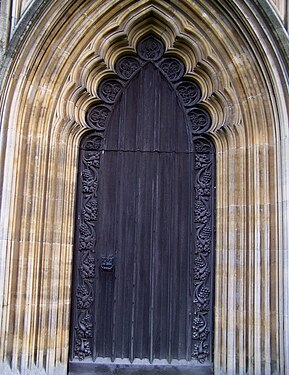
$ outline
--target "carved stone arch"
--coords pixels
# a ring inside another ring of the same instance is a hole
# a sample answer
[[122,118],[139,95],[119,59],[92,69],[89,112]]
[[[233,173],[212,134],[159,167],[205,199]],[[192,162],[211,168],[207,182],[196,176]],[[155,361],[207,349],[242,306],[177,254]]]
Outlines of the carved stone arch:
[[186,56],[187,75],[197,80],[201,87],[204,101],[212,117],[211,135],[216,146],[217,170],[215,279],[214,350],[214,374],[285,374],[289,370],[288,276],[288,162],[288,41],[288,36],[280,21],[264,0],[207,1],[119,0],[112,1],[54,0],[44,1],[32,0],[26,3],[30,8],[19,21],[1,67],[1,157],[2,173],[0,305],[0,366],[3,373],[14,374],[35,372],[67,374],[72,255],[74,228],[74,210],[77,163],[80,138],[87,129],[85,115],[88,105],[96,100],[99,81],[124,51],[132,53],[140,36],[150,30],[163,37],[167,51],[180,51],[180,56]]
[[[78,195],[74,263],[74,277],[70,365],[70,372],[88,371],[90,367],[97,371],[112,371],[119,366],[125,369],[131,361],[130,371],[157,371],[160,365],[163,371],[176,371],[180,373],[189,373],[193,370],[210,373],[212,364],[213,320],[213,282],[215,153],[213,143],[206,134],[211,125],[210,113],[202,106],[200,86],[185,74],[186,68],[180,57],[166,54],[163,42],[152,33],[139,40],[135,53],[118,57],[114,67],[115,76],[110,73],[100,81],[97,92],[99,99],[89,107],[86,113],[86,121],[91,130],[81,141],[79,165]],[[135,207],[124,216],[121,210],[129,205],[127,195],[118,188],[129,189],[121,178],[131,185],[134,172],[139,184],[130,192],[138,203],[141,195],[148,202],[141,206],[149,217],[140,220],[141,224],[129,224],[137,239],[145,248],[140,251],[129,237],[120,233],[118,227],[129,228],[120,221],[126,222],[128,215],[133,215],[133,221],[139,221],[140,209]],[[118,313],[126,317],[120,322],[124,335],[128,328],[132,332],[119,344],[117,335]],[[143,275],[137,282],[124,274],[128,268]],[[162,248],[147,243],[145,239],[137,238],[148,234],[140,228],[145,227],[148,233],[153,225],[149,240],[158,243]],[[170,212],[174,212],[183,224],[164,218]],[[164,202],[165,195],[171,198],[167,205],[172,204],[172,208],[165,208],[158,200]],[[156,186],[148,194],[140,185]],[[154,209],[146,208],[153,204],[164,214],[156,214]],[[131,304],[133,318],[126,312],[127,304]],[[172,195],[173,189],[180,191],[182,198]],[[133,246],[133,250],[119,247],[119,241],[126,247]],[[179,199],[179,209],[175,207],[173,199]],[[150,171],[142,176],[137,169]],[[125,203],[118,203],[118,193]],[[153,275],[159,272],[160,282]],[[172,324],[177,327],[178,333],[174,333]],[[145,285],[151,290],[148,294],[144,289]],[[141,315],[136,305],[138,300],[140,305]],[[160,326],[160,332],[150,325]],[[177,183],[188,186],[177,188]],[[154,266],[158,262],[164,262],[161,266]],[[115,220],[114,227],[108,223]],[[179,244],[175,249],[171,243]],[[129,340],[127,347],[122,343]],[[150,253],[144,257],[146,249]],[[107,198],[110,203],[103,203]]]

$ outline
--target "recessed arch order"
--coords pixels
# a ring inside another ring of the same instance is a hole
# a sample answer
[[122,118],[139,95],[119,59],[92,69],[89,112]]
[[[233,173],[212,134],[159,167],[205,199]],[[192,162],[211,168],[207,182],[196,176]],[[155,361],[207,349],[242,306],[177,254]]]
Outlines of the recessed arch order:
[[[209,114],[211,121],[206,132],[216,151],[215,247],[214,328],[213,363],[215,373],[241,374],[246,373],[286,373],[288,369],[288,298],[286,272],[288,265],[288,120],[288,37],[271,8],[259,0],[205,1],[118,0],[114,1],[52,1],[31,2],[29,11],[24,15],[9,44],[1,73],[1,212],[0,333],[0,355],[4,373],[28,372],[36,368],[44,373],[67,372],[69,345],[72,263],[75,232],[75,210],[78,158],[81,141],[88,133],[110,134],[110,125],[104,130],[89,127],[86,113],[96,105],[109,109],[115,105],[103,99],[99,91],[106,79],[114,80],[119,73],[114,69],[124,56],[136,57],[138,42],[148,35],[158,36],[164,45],[164,56],[182,62],[184,67],[184,82],[194,82],[200,89],[197,108]],[[155,63],[155,68],[164,78],[167,73]],[[121,77],[122,86],[129,89],[129,80]],[[188,110],[184,110],[185,122],[189,124]],[[173,83],[167,90],[177,90],[177,84]],[[176,92],[177,101],[182,108],[180,95]]]
[[105,78],[99,84],[98,95],[102,101],[91,105],[87,112],[86,121],[94,131],[83,138],[80,152],[75,252],[70,371],[80,372],[94,367],[96,372],[111,368],[128,367],[128,362],[133,364],[132,368],[155,373],[162,364],[163,370],[191,373],[199,368],[211,372],[213,335],[212,328],[213,302],[214,194],[215,155],[213,143],[205,134],[211,125],[210,114],[198,104],[202,95],[196,82],[184,77],[185,66],[179,58],[164,55],[164,45],[159,38],[149,35],[137,43],[137,55],[122,56],[116,61],[115,70],[118,76]]

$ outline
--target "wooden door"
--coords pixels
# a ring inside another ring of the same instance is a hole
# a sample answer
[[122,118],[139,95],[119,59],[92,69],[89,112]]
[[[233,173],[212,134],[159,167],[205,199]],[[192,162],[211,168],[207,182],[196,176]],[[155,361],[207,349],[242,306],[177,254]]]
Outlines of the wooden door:
[[[70,371],[77,373],[152,373],[192,373],[192,369],[201,373],[208,371],[208,357],[205,365],[200,365],[200,359],[194,358],[194,325],[199,320],[211,319],[211,311],[196,312],[196,288],[205,293],[209,292],[203,281],[196,278],[196,263],[207,262],[207,257],[199,257],[195,250],[197,232],[202,230],[196,224],[196,207],[201,204],[196,197],[196,179],[197,175],[196,152],[188,124],[187,113],[172,81],[160,66],[164,65],[160,57],[141,60],[127,59],[137,66],[129,80],[125,77],[125,84],[120,80],[108,79],[100,85],[99,95],[105,102],[97,107],[97,132],[91,134],[83,140],[80,156],[80,176],[78,190],[78,207],[74,280]],[[124,74],[120,67],[125,66],[123,57],[115,69],[123,79]],[[181,77],[185,68],[180,62],[180,72]],[[206,275],[206,283],[211,283],[211,276]],[[207,341],[210,334],[204,332]],[[170,63],[179,61],[173,58]]]

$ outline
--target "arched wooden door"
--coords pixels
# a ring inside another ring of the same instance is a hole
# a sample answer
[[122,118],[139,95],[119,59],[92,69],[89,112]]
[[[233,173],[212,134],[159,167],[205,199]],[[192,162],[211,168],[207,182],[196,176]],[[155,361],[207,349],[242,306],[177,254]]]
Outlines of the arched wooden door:
[[211,124],[206,110],[195,106],[201,96],[197,83],[183,79],[185,67],[181,61],[173,57],[164,57],[164,45],[157,39],[151,35],[139,43],[136,56],[125,56],[119,59],[115,68],[118,77],[105,79],[100,85],[98,94],[103,101],[89,108],[86,120],[95,130],[83,139],[80,155],[75,251],[70,373],[121,373],[151,374],[164,373],[205,373],[210,372],[212,331],[212,303],[213,183],[214,153],[209,139],[191,134],[204,132]]

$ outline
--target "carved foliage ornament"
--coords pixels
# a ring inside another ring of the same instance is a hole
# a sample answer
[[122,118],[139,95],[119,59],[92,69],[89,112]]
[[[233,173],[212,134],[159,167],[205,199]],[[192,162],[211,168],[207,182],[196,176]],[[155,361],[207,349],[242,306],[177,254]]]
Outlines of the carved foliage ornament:
[[183,75],[185,71],[185,69],[184,65],[179,59],[170,57],[172,58],[166,58],[160,65],[161,70],[162,70],[170,81],[174,82],[180,79]]
[[[153,63],[168,80],[175,91],[186,114],[188,127],[195,150],[195,180],[194,184],[195,194],[194,221],[195,247],[192,251],[194,262],[192,266],[193,282],[193,290],[192,307],[193,311],[192,330],[192,356],[202,363],[212,356],[210,352],[212,337],[211,327],[212,313],[212,260],[214,220],[213,216],[214,204],[213,178],[214,174],[214,151],[212,143],[207,137],[199,136],[210,130],[211,120],[209,113],[202,107],[198,106],[201,96],[201,92],[197,83],[184,77],[185,69],[184,63],[176,57],[164,56],[165,50],[163,43],[154,36],[148,36],[140,41],[137,46],[137,54],[119,58],[115,66],[116,77],[104,79],[100,84],[98,90],[98,95],[101,101],[89,107],[86,114],[86,121],[89,127],[97,131],[87,138],[82,148],[82,202],[80,222],[78,229],[78,255],[79,259],[77,295],[77,322],[75,329],[74,355],[81,360],[92,354],[92,317],[94,297],[93,292],[96,264],[94,250],[96,239],[95,227],[97,219],[98,196],[97,196],[101,151],[101,146],[103,139],[103,133],[106,128],[114,104],[129,82],[139,70],[148,63]],[[102,259],[100,267],[104,271],[113,271],[113,259]]]
[[[100,158],[103,136],[92,134],[86,140],[82,147],[80,159],[82,164],[82,171],[79,183],[79,187],[82,191],[81,208],[81,212],[78,224],[78,239],[77,243],[78,251],[78,283],[76,291],[76,300],[77,314],[75,332],[74,355],[81,360],[92,354],[92,345],[93,313],[95,273],[96,269],[95,250],[96,237],[95,226],[98,216],[98,203],[97,196],[99,176]],[[93,114],[89,113],[87,115],[93,118]]]
[[214,220],[213,216],[214,204],[214,149],[212,143],[204,137],[197,137],[194,139],[195,151],[195,180],[194,185],[195,195],[194,218],[195,245],[194,254],[193,277],[193,308],[194,310],[192,332],[193,346],[193,356],[203,363],[209,356],[209,340],[212,340],[211,326],[212,312],[212,289],[211,291],[212,277],[211,272],[212,268],[213,237]]
[[90,125],[93,128],[97,130],[101,131],[105,130],[105,125],[110,113],[110,109],[104,106],[105,105],[100,105],[98,106],[91,106],[87,112],[86,119],[86,120]]
[[155,61],[159,59],[163,56],[165,50],[163,44],[160,40],[153,36],[148,36],[148,37],[144,39],[138,43],[137,50],[139,57],[146,61]]
[[182,82],[182,83],[178,85],[176,90],[182,101],[184,105],[184,106],[188,107],[192,106],[197,103],[198,103],[201,97],[201,92],[199,86],[195,83],[191,81],[186,81],[188,82]]
[[198,84],[192,80],[184,79],[185,67],[184,63],[178,58],[169,56],[169,57],[164,56],[165,49],[163,44],[160,40],[153,36],[149,36],[139,42],[137,46],[138,56],[124,56],[119,58],[114,66],[118,77],[104,79],[100,84],[98,90],[99,97],[104,103],[91,105],[88,109],[86,117],[86,121],[89,126],[95,130],[104,131],[108,122],[110,113],[113,105],[117,100],[119,96],[129,82],[133,77],[143,66],[149,62],[153,63],[171,83],[184,108],[192,134],[201,134],[209,130],[211,123],[210,114],[203,108],[196,106],[199,102],[201,97],[201,92]]
[[134,57],[125,57],[127,56],[120,58],[116,64],[115,68],[118,75],[122,78],[126,80],[131,78],[134,73],[139,70],[140,66],[140,62]]
[[209,115],[207,111],[201,108],[194,108],[188,112],[188,114],[190,121],[191,129],[192,133],[196,134],[200,134],[205,132],[209,129],[211,124],[211,120]]
[[119,93],[121,92],[122,88],[122,84],[119,80],[115,79],[107,79],[101,83],[99,87],[98,93],[101,99],[106,102],[110,103],[114,103]]

